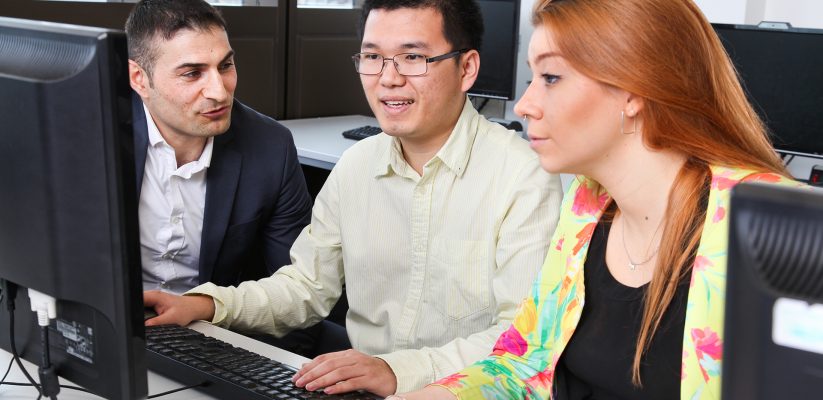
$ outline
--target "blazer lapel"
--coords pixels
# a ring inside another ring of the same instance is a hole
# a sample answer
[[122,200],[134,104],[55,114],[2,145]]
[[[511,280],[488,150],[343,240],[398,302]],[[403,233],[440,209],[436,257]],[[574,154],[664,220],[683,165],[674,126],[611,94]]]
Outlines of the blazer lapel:
[[136,186],[138,198],[140,194],[144,175],[148,144],[148,134],[146,117],[141,99],[136,94],[132,94],[132,116],[134,139],[134,148],[135,170]]
[[215,138],[212,159],[207,172],[207,188],[201,241],[199,279],[201,284],[210,281],[216,266],[216,262],[229,222],[242,165],[242,158],[240,154],[229,146],[232,136],[231,130]]

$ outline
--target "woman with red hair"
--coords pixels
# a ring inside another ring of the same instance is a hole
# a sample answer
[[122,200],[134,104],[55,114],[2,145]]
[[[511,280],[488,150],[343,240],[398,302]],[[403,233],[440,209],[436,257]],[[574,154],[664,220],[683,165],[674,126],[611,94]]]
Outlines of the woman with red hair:
[[560,220],[542,270],[510,329],[499,338],[491,356],[418,392],[397,396],[408,399],[547,399],[672,399],[719,398],[723,339],[723,323],[729,196],[731,187],[744,180],[794,184],[770,143],[763,124],[749,104],[734,69],[711,25],[691,0],[545,0],[536,4],[528,60],[534,77],[514,110],[528,120],[528,136],[546,171],[577,174],[562,205]]

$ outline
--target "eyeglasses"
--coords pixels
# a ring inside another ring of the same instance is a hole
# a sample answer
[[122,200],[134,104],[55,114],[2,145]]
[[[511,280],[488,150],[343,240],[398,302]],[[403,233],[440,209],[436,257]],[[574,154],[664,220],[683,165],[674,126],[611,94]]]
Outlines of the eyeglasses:
[[384,68],[386,61],[392,61],[398,74],[405,76],[417,76],[427,74],[427,64],[447,59],[456,57],[468,51],[470,49],[462,49],[437,56],[429,58],[423,55],[415,53],[404,53],[398,54],[392,57],[384,57],[378,54],[372,53],[358,53],[352,56],[356,71],[360,74],[365,75],[377,75],[381,74]]

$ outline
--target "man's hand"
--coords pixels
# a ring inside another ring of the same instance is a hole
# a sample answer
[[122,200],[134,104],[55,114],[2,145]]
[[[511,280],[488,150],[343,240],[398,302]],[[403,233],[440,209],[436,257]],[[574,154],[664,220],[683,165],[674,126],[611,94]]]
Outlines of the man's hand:
[[145,291],[143,295],[144,306],[148,308],[153,308],[158,315],[145,321],[145,326],[151,326],[169,324],[176,324],[182,326],[186,326],[194,320],[212,320],[215,312],[214,303],[212,297],[203,295],[185,296],[180,296],[158,291]]
[[394,393],[397,387],[396,377],[386,362],[381,359],[353,350],[340,351],[319,356],[309,363],[305,364],[295,375],[293,379],[296,386],[312,391],[324,388],[324,392],[328,394],[338,394],[358,390],[365,390],[384,397]]

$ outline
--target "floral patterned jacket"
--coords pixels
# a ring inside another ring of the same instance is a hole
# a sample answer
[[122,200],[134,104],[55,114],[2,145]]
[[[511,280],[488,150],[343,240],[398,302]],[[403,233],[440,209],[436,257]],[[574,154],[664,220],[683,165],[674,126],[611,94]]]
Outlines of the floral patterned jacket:
[[[448,389],[463,399],[551,399],[555,368],[561,354],[569,341],[581,316],[584,300],[584,277],[583,268],[590,240],[595,227],[609,203],[610,197],[605,192],[595,193],[595,182],[581,177],[572,183],[563,202],[560,219],[544,264],[528,298],[521,305],[511,327],[500,336],[490,357],[435,383]],[[728,231],[728,211],[731,187],[742,181],[760,181],[789,184],[794,181],[779,175],[713,166],[706,218],[692,271],[688,297],[683,344],[681,383],[681,399],[719,399],[723,336],[723,323]]]

